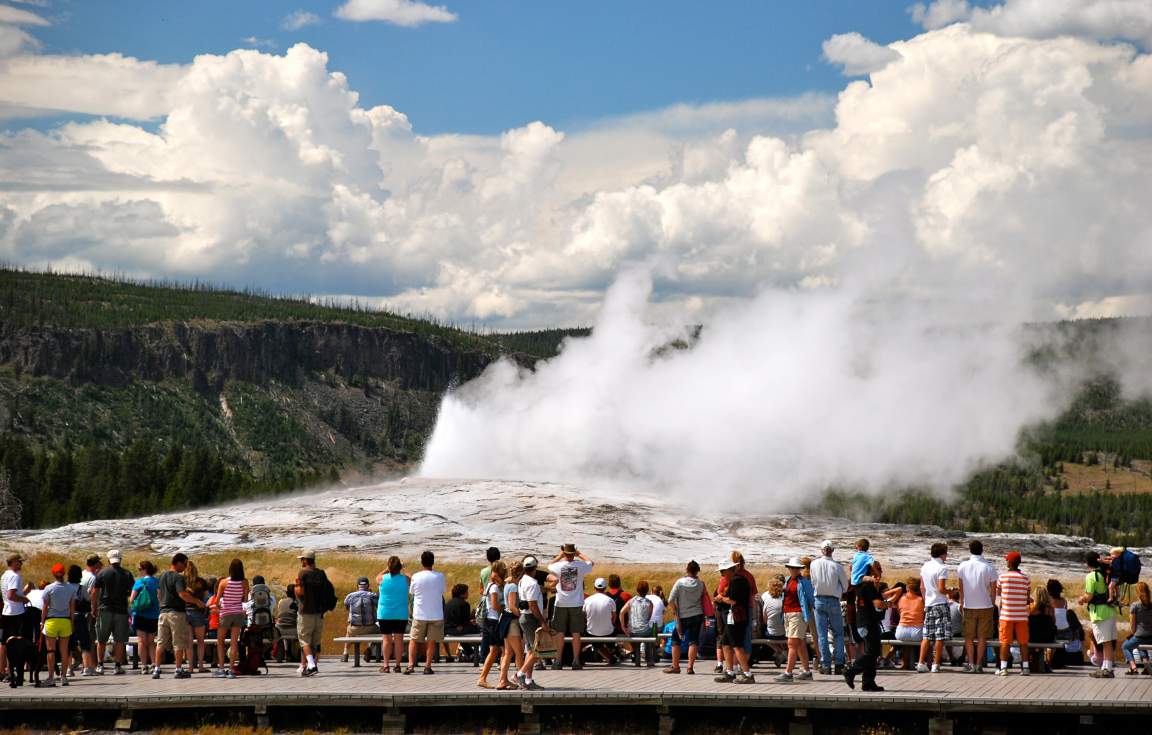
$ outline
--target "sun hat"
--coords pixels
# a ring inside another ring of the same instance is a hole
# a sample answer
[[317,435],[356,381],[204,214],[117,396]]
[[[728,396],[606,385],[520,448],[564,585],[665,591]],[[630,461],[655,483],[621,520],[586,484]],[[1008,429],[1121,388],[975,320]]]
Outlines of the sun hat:
[[722,558],[717,565],[718,571],[723,571],[737,566],[737,563],[733,561],[729,558]]
[[7,557],[6,563],[11,564],[17,562],[23,562],[24,558],[18,552]]
[[109,563],[115,564],[120,563],[122,559],[120,550],[114,549],[107,552]]
[[603,578],[596,578],[594,584],[594,588],[598,590],[602,590],[607,589],[607,581]]
[[315,551],[311,549],[305,549],[299,554],[298,558],[304,560],[315,561],[316,555]]
[[798,557],[791,557],[784,567],[791,568],[798,568],[802,569],[804,565],[801,562]]
[[567,543],[562,546],[562,553],[567,554],[574,554],[578,553],[576,545],[571,543]]

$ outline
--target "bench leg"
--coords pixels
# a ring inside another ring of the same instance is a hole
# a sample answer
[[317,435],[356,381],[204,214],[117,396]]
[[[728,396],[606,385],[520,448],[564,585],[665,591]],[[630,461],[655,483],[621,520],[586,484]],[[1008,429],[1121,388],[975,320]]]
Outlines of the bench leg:
[[353,644],[354,648],[354,667],[359,668],[361,664],[361,645],[358,641]]
[[268,714],[266,705],[261,704],[254,706],[254,716],[255,714],[256,727],[260,729],[270,729],[270,719]]
[[130,709],[123,709],[115,722],[114,727],[115,731],[130,732],[134,727],[134,712]]
[[660,706],[658,709],[658,735],[672,735],[675,726],[675,722],[667,706]]
[[539,716],[533,705],[525,703],[521,705],[521,723],[518,729],[519,735],[539,735],[542,731]]
[[954,725],[952,718],[942,715],[929,717],[928,724],[928,731],[929,735],[953,735]]
[[394,706],[388,710],[383,714],[381,731],[382,735],[404,735],[406,728],[406,718],[403,712]]

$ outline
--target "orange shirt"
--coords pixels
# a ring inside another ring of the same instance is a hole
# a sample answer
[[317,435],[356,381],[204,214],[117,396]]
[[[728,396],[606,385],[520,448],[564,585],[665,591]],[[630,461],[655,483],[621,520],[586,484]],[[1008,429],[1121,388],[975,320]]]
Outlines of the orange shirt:
[[923,627],[925,615],[925,598],[922,596],[911,596],[906,593],[900,597],[897,607],[900,614],[899,625],[907,627]]

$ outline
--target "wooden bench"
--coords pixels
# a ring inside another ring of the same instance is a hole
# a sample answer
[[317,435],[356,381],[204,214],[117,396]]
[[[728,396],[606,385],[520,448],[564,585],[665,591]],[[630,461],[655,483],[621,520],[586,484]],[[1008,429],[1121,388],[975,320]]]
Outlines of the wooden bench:
[[[656,636],[649,637],[629,636],[581,636],[581,642],[591,644],[610,644],[623,643],[646,644],[658,646],[660,642]],[[333,638],[334,642],[340,644],[352,644],[354,653],[354,667],[360,667],[361,657],[361,646],[378,643],[381,639],[380,634],[371,636],[345,636]],[[443,643],[453,643],[479,645],[482,640],[482,635],[471,635],[459,636],[445,635]],[[639,654],[639,646],[634,646],[633,659],[635,667],[642,666]],[[410,642],[410,636],[405,633],[404,642]],[[572,637],[566,636],[565,641],[571,641]]]

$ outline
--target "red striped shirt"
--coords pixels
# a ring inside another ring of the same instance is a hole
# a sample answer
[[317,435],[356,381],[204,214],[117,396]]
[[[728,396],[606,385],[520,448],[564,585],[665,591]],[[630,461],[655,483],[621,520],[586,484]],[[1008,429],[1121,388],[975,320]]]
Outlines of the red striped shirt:
[[1009,622],[1028,621],[1029,603],[1030,581],[1029,577],[1018,570],[1010,570],[1001,574],[998,579],[997,587],[1000,598],[1000,620]]

